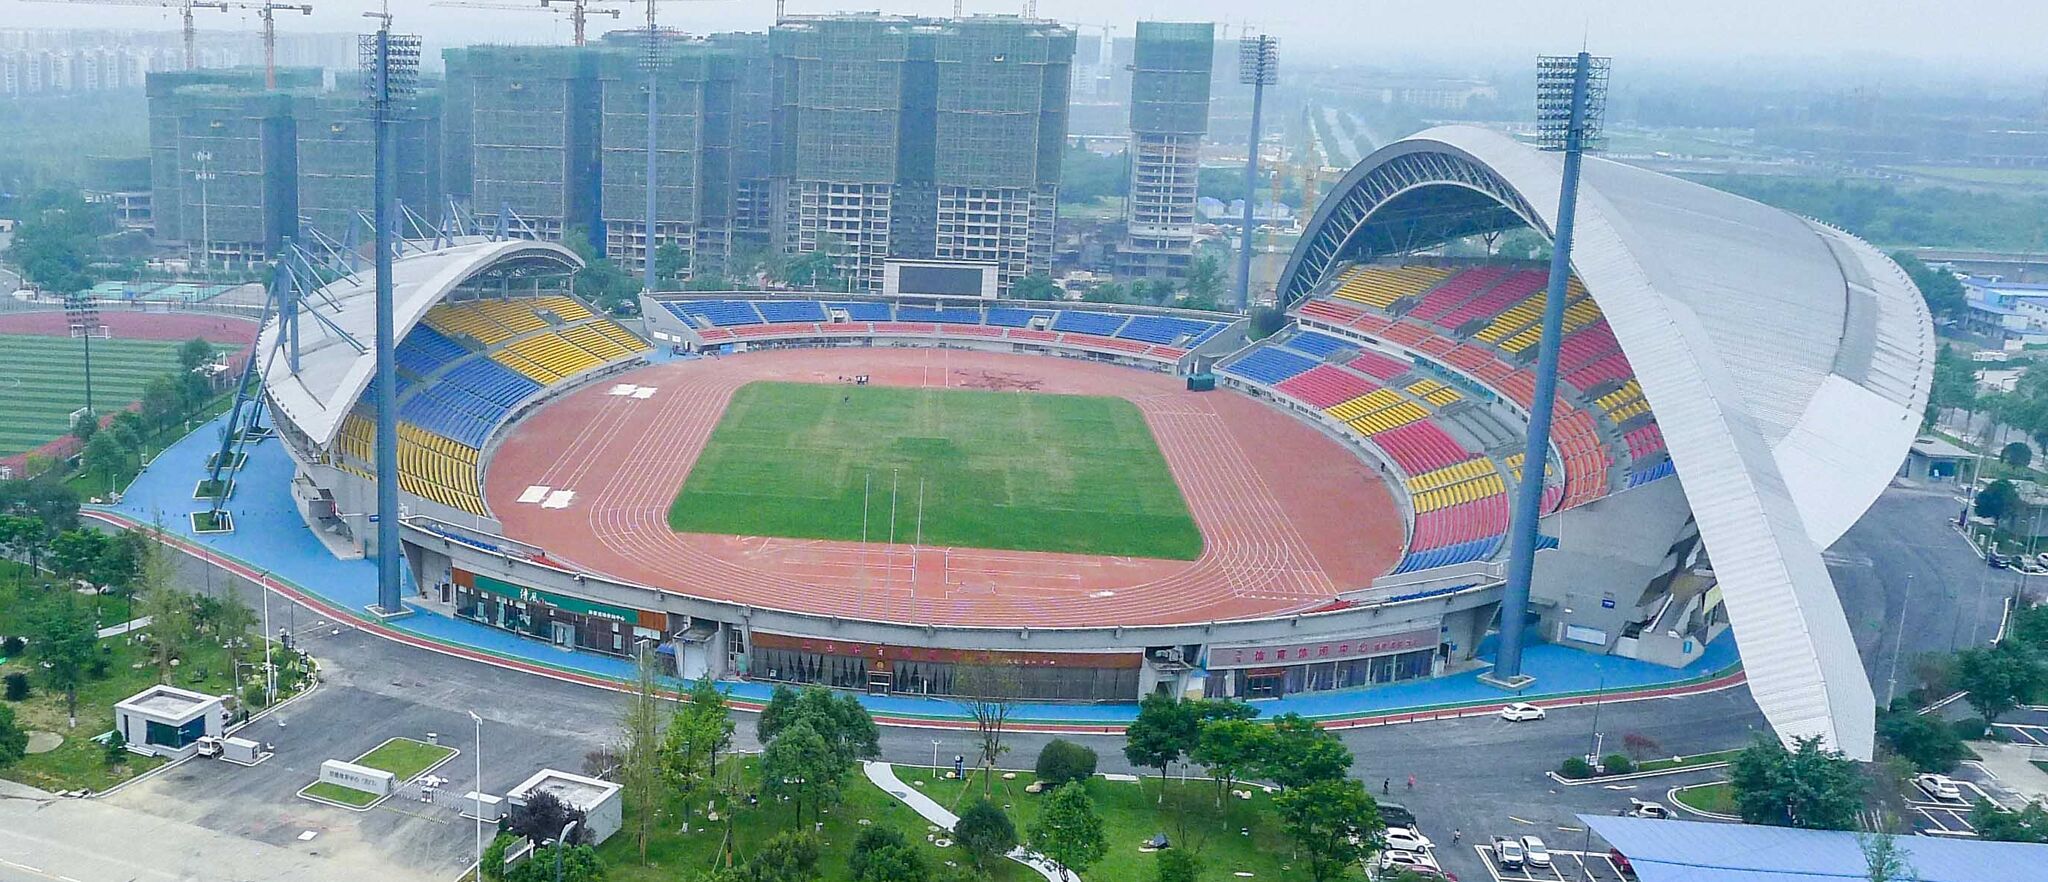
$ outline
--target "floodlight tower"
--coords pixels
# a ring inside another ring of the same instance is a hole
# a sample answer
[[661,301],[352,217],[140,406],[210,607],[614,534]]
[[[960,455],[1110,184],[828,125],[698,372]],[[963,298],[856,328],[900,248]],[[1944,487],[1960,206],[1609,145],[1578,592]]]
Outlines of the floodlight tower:
[[64,309],[67,315],[67,324],[80,338],[83,346],[84,386],[84,407],[86,418],[92,419],[95,412],[92,376],[91,341],[93,333],[99,325],[99,309],[96,296],[89,291],[79,291],[66,295],[64,299]]
[[1511,544],[1496,663],[1485,679],[1501,687],[1522,688],[1534,679],[1521,671],[1524,631],[1549,452],[1549,440],[1555,397],[1577,195],[1583,153],[1600,139],[1611,59],[1581,52],[1573,56],[1541,56],[1537,63],[1538,128],[1542,149],[1563,152],[1562,179],[1544,309],[1526,447],[1510,527]]
[[1237,286],[1237,309],[1241,314],[1249,310],[1249,277],[1254,236],[1254,207],[1258,181],[1258,160],[1263,92],[1264,88],[1277,82],[1277,41],[1264,33],[1253,36],[1248,35],[1240,40],[1239,82],[1253,86],[1253,100],[1245,179],[1244,200]]
[[408,107],[417,89],[420,37],[391,33],[389,13],[379,16],[382,22],[376,33],[359,37],[359,56],[365,71],[366,107],[373,125],[376,145],[373,194],[375,235],[375,374],[377,386],[375,447],[378,589],[375,613],[391,617],[401,613],[399,554],[396,372],[394,350],[396,346],[392,268],[397,220],[391,178],[396,163],[393,123]]

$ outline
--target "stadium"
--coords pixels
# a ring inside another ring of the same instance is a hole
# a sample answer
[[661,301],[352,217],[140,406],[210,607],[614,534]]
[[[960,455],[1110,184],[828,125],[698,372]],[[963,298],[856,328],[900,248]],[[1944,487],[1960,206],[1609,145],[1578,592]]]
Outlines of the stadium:
[[1248,321],[1216,313],[991,299],[959,267],[891,265],[884,295],[659,294],[630,321],[596,315],[567,293],[578,258],[555,243],[505,238],[409,243],[395,266],[397,377],[376,377],[368,276],[345,275],[287,309],[261,338],[266,403],[294,462],[298,513],[338,556],[361,556],[371,538],[373,385],[397,383],[404,553],[419,605],[568,648],[621,656],[650,640],[682,676],[740,677],[909,695],[957,695],[964,666],[1003,664],[1032,701],[1129,702],[1154,691],[1259,698],[1369,686],[1482,669],[1499,616],[1511,492],[1526,474],[1546,485],[1530,622],[1547,643],[1681,668],[1733,634],[1754,697],[1781,735],[1820,735],[1852,755],[1869,755],[1873,699],[1820,552],[1860,517],[1895,472],[1919,425],[1932,374],[1932,324],[1916,289],[1882,253],[1840,231],[1708,188],[1596,158],[1585,166],[1551,457],[1539,471],[1521,463],[1546,270],[1532,261],[1451,257],[1448,245],[1553,228],[1559,159],[1488,130],[1447,126],[1382,147],[1346,175],[1317,211],[1279,282],[1285,327],[1254,342]]

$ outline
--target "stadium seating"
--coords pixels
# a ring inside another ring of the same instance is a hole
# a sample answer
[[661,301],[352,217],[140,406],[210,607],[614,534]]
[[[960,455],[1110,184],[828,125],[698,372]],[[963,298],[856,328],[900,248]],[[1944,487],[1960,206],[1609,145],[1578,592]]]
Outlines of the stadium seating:
[[468,350],[460,344],[427,326],[414,328],[394,350],[394,357],[398,368],[420,377],[431,375],[445,365],[468,354]]
[[725,327],[764,323],[763,318],[752,302],[740,300],[689,300],[668,302],[664,305],[673,314],[696,327]]
[[1218,323],[1171,316],[1139,315],[1133,317],[1117,332],[1116,336],[1150,343],[1172,345],[1198,338],[1207,339],[1203,335],[1210,334],[1219,329]]
[[1272,346],[1258,346],[1218,369],[1225,373],[1267,385],[1275,385],[1316,366],[1316,362],[1310,358]]
[[1045,311],[998,307],[991,307],[986,310],[987,323],[994,326],[1016,327],[1020,328],[1029,327],[1034,319],[1047,318],[1052,314]]
[[1326,358],[1342,350],[1349,348],[1357,348],[1355,344],[1347,342],[1335,337],[1311,331],[1300,331],[1283,341],[1282,345],[1298,352],[1319,358]]
[[1279,383],[1275,387],[1284,394],[1319,408],[1328,408],[1370,393],[1378,387],[1369,380],[1356,374],[1331,365],[1318,365],[1307,371]]
[[1061,310],[1057,314],[1051,326],[1053,330],[1075,332],[1107,337],[1113,337],[1129,318],[1127,314],[1081,310]]
[[830,309],[843,310],[851,321],[890,321],[894,319],[892,304],[885,302],[859,301],[831,302],[824,305]]
[[1385,312],[1402,298],[1418,295],[1450,274],[1450,270],[1435,267],[1417,266],[1370,266],[1353,268],[1342,276],[1332,296],[1371,306]]

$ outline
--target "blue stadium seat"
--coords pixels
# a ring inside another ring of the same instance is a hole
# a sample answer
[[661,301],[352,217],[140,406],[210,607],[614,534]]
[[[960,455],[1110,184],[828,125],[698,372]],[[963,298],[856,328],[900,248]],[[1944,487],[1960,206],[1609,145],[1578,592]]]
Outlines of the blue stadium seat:
[[960,324],[982,324],[982,314],[980,308],[937,308],[908,305],[899,305],[897,311],[897,320],[909,322],[936,322]]
[[999,307],[990,307],[987,311],[987,323],[994,326],[1021,327],[1028,327],[1033,319],[1050,315],[1050,313],[1044,311]]
[[891,321],[894,317],[889,302],[852,301],[850,302],[830,302],[824,305],[830,308],[844,310],[851,321]]
[[1061,310],[1050,327],[1054,330],[1090,334],[1101,336],[1115,336],[1118,329],[1123,326],[1129,317],[1121,314],[1076,310]]
[[804,322],[825,322],[828,318],[823,305],[817,301],[791,301],[765,300],[753,302],[761,316],[769,323]]
[[762,317],[750,301],[730,300],[700,300],[696,301],[672,301],[664,304],[673,314],[696,326],[700,323],[696,319],[715,327],[724,327],[763,323]]
[[1259,346],[1234,361],[1219,368],[1222,372],[1269,385],[1274,385],[1315,367],[1317,362],[1307,357],[1272,346]]
[[1191,339],[1204,332],[1213,330],[1215,323],[1176,317],[1145,315],[1139,315],[1132,318],[1115,336],[1156,344],[1171,345],[1185,338]]
[[1325,358],[1341,349],[1357,347],[1335,337],[1311,331],[1303,331],[1286,340],[1282,345],[1294,350],[1321,358]]
[[394,351],[394,358],[398,367],[423,377],[431,374],[448,363],[467,355],[469,350],[424,324],[419,324],[409,333]]

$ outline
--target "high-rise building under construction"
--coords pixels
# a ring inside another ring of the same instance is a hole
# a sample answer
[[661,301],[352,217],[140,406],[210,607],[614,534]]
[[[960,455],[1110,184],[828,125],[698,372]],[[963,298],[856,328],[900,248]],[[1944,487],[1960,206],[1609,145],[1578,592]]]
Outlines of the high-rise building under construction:
[[1057,23],[1003,16],[933,19],[867,13],[787,17],[771,30],[775,101],[773,170],[776,244],[789,254],[826,250],[854,289],[878,290],[888,258],[931,259],[992,264],[1003,289],[1026,274],[1050,269],[1075,34]]
[[1129,187],[1126,232],[1118,248],[1115,270],[1119,276],[1185,279],[1193,259],[1201,141],[1207,131],[1215,31],[1212,23],[1138,22],[1131,75]]

